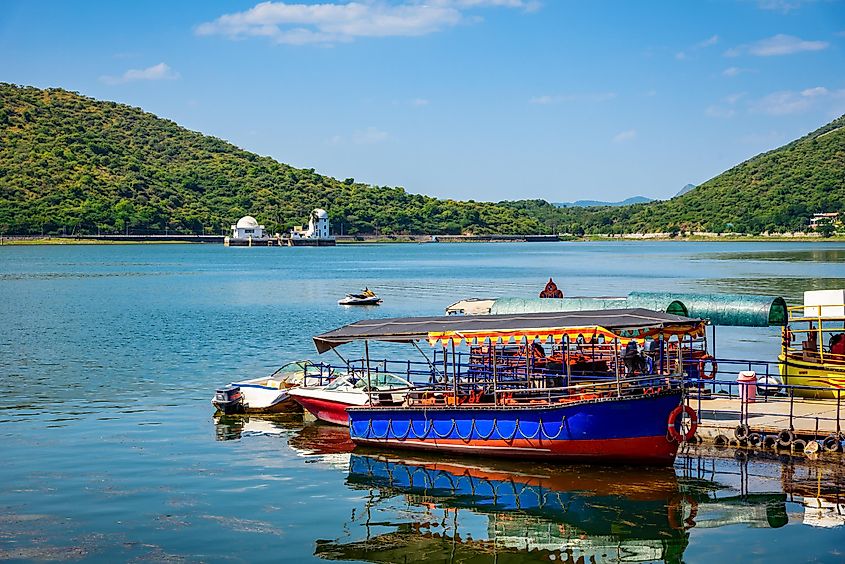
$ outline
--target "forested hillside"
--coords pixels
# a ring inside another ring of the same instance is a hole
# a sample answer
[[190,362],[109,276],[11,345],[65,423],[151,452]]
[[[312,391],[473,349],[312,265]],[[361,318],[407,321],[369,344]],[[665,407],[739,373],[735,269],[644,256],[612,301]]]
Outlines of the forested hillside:
[[306,222],[312,207],[328,209],[333,227],[346,233],[504,233],[619,233],[684,231],[745,232],[804,230],[814,212],[845,211],[845,116],[783,147],[753,158],[671,200],[612,207],[560,208],[541,199],[494,203],[444,200],[406,193],[403,188],[375,186],[323,176],[310,169],[299,169],[247,152],[219,139],[190,131],[136,108],[110,102],[102,102],[59,89],[44,90],[0,83],[0,233],[10,234],[177,231],[187,233],[218,233],[243,215],[254,215],[272,231],[282,231]]
[[250,213],[275,232],[306,222],[312,207],[327,208],[334,228],[349,233],[544,233],[550,229],[518,209],[489,203],[442,200],[407,193],[401,188],[371,186],[349,180],[341,181],[315,173],[313,169],[298,169],[240,149],[224,141],[193,132],[134,107],[95,100],[59,89],[44,90],[0,83],[0,233],[73,233],[165,231],[218,233],[242,216]]
[[810,217],[817,212],[845,212],[845,115],[810,134],[779,148],[748,160],[683,194],[668,200],[618,207],[568,208],[557,209],[540,199],[506,203],[541,220],[560,231],[575,233],[629,233],[691,231],[758,233],[766,231],[806,231]]

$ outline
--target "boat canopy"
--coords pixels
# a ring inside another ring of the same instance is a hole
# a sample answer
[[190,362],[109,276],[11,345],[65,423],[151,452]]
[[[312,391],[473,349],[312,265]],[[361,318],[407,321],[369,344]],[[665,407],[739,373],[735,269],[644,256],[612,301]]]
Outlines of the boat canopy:
[[552,299],[548,298],[519,298],[513,297],[499,298],[492,301],[489,310],[491,314],[513,314],[539,312],[556,312],[629,308],[643,308],[687,317],[705,319],[712,325],[756,327],[783,326],[787,321],[787,306],[783,298],[774,296],[727,294],[715,294],[640,292],[632,292],[626,297],[580,297]]
[[629,308],[565,312],[549,312],[478,316],[450,316],[374,319],[362,320],[325,333],[313,338],[317,352],[322,353],[349,342],[372,340],[406,343],[427,339],[430,345],[466,342],[475,343],[487,341],[506,342],[538,339],[545,342],[551,338],[559,343],[565,338],[583,338],[585,342],[619,339],[626,342],[632,339],[677,335],[702,336],[705,321],[641,308]]

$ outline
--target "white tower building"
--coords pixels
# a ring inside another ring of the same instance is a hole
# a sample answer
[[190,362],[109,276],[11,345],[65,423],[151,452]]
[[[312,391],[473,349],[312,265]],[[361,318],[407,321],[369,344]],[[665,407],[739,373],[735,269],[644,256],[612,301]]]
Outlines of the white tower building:
[[325,210],[317,208],[313,210],[310,217],[307,231],[305,233],[303,237],[315,239],[326,239],[330,238],[330,227],[328,214]]

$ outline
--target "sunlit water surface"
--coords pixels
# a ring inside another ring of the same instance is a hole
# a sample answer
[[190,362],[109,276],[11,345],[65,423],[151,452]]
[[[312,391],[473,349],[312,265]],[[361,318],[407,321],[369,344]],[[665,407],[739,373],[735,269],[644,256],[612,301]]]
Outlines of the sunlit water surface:
[[[584,562],[843,561],[842,476],[830,465],[699,452],[682,455],[673,469],[637,470],[434,458],[352,450],[344,430],[302,421],[297,415],[270,421],[256,418],[214,421],[209,400],[214,388],[231,380],[267,374],[288,360],[316,357],[310,336],[361,318],[442,313],[444,306],[464,297],[535,296],[551,275],[568,295],[624,295],[633,289],[780,294],[795,302],[806,289],[845,288],[845,244],[641,243],[375,245],[329,248],[225,248],[213,245],[0,247],[0,433],[4,454],[0,470],[0,559],[118,561],[303,561],[307,560],[503,562],[556,561]],[[719,355],[773,360],[779,347],[776,329],[719,329]],[[352,309],[336,306],[337,298],[367,284],[386,300],[381,308]]]

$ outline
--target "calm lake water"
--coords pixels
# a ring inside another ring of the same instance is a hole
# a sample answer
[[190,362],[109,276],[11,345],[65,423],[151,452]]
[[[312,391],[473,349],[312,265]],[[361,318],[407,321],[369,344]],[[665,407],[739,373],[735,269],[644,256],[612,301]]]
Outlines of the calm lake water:
[[[845,561],[845,516],[829,503],[845,503],[842,466],[697,451],[680,456],[674,469],[643,470],[408,456],[352,449],[342,429],[302,421],[301,415],[272,420],[258,418],[214,420],[209,400],[215,387],[233,380],[264,375],[291,359],[317,358],[310,336],[361,318],[442,313],[445,306],[464,297],[535,296],[551,275],[568,295],[624,295],[633,289],[780,294],[795,302],[806,289],[845,288],[845,244],[627,242],[623,243],[377,245],[328,248],[227,248],[209,245],[0,247],[0,437],[5,451],[0,471],[0,560],[165,561],[280,561],[337,560],[389,562],[582,562]],[[779,344],[776,329],[724,329],[718,330],[719,355],[774,360]],[[380,309],[345,309],[336,305],[337,298],[367,284],[386,300]]]

